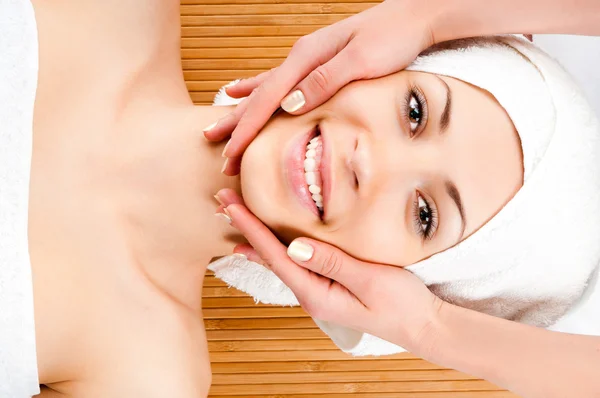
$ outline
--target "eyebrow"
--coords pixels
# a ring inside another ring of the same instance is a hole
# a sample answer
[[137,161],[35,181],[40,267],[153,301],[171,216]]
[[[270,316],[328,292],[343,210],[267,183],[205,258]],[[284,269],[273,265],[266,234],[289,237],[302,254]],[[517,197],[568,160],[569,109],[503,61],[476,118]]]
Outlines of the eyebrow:
[[455,184],[451,181],[447,180],[445,183],[447,193],[453,201],[457,208],[459,212],[461,220],[461,231],[460,235],[458,239],[460,241],[464,235],[466,224],[466,218],[464,208],[460,194]]
[[440,122],[440,134],[443,134],[447,129],[450,123],[451,116],[452,100],[452,93],[450,88],[446,82],[438,76],[436,76],[443,84],[446,90],[446,100],[444,108],[441,115]]

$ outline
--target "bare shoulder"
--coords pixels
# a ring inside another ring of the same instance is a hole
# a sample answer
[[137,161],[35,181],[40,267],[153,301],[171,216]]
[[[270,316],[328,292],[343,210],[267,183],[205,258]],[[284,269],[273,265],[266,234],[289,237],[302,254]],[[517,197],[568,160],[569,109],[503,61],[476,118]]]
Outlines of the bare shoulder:
[[211,381],[210,363],[205,330],[202,318],[185,308],[179,307],[174,303],[169,303],[159,310],[158,314],[151,324],[125,337],[117,365],[110,359],[104,363],[106,377],[112,381],[114,395],[107,393],[102,396],[131,396],[153,398],[165,397],[182,398],[207,396]]
[[43,391],[42,397],[120,397],[161,398],[165,397],[182,398],[207,397],[211,382],[211,376],[209,356],[204,326],[202,317],[172,303],[163,304],[155,302],[148,302],[148,313],[143,315],[131,314],[131,322],[115,324],[101,332],[104,342],[90,348],[90,356],[86,362],[88,369],[80,380],[62,384],[50,385],[51,389]]

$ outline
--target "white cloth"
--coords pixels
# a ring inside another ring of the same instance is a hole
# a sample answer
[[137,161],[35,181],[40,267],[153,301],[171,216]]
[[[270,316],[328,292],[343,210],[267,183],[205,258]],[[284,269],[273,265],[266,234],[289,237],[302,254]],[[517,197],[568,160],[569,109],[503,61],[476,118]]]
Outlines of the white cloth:
[[33,304],[32,277],[28,249],[28,204],[34,104],[37,83],[38,55],[37,29],[33,7],[28,0],[0,0],[0,397],[20,398],[39,394]]
[[[418,58],[409,69],[454,77],[484,89],[493,94],[509,115],[520,135],[524,160],[524,186],[502,210],[477,232],[456,246],[406,268],[422,279],[437,295],[456,304],[494,315],[540,326],[554,325],[554,329],[576,333],[600,334],[600,312],[592,301],[597,297],[596,280],[590,278],[597,272],[600,260],[600,125],[584,96],[564,70],[542,51],[523,39],[507,35],[501,38],[467,39],[444,44]],[[228,257],[208,266],[224,281],[250,294],[260,301],[286,305],[297,305],[297,300],[291,298],[287,288],[269,271],[240,259]],[[403,349],[377,338],[337,325],[316,321],[341,349],[356,355],[378,355],[398,352]],[[215,105],[229,100],[223,92],[216,97]]]

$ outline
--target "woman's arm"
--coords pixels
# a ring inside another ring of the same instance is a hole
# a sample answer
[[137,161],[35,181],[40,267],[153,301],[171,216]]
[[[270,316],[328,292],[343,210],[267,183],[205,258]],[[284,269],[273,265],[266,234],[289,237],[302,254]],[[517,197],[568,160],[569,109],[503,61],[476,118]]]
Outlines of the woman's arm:
[[548,33],[590,35],[600,35],[600,2],[596,0],[495,0],[491,1],[471,0],[435,0],[424,2],[419,2],[423,5],[412,7],[423,19],[428,19],[432,35],[432,42],[436,43],[458,38],[520,32],[538,34]]
[[433,362],[481,377],[525,397],[531,398],[574,397],[583,398],[600,396],[600,337],[568,334],[550,331],[505,320],[451,305],[442,305],[437,321],[424,339],[425,345],[431,347],[429,354],[422,352],[425,358]]

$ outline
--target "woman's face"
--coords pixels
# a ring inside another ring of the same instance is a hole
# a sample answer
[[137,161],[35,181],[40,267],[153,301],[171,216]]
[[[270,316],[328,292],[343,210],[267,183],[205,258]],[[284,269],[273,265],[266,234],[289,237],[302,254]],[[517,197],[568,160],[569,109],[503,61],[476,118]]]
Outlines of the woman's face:
[[301,235],[330,243],[360,259],[402,266],[409,265],[453,246],[481,227],[507,203],[522,185],[522,154],[518,136],[507,114],[489,93],[458,80],[425,73],[403,71],[380,79],[352,83],[344,88],[325,104],[302,116],[281,115],[273,118],[246,151],[242,162],[241,177],[243,197],[248,207],[286,243]]

